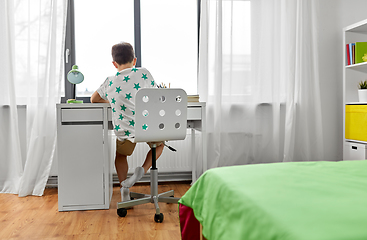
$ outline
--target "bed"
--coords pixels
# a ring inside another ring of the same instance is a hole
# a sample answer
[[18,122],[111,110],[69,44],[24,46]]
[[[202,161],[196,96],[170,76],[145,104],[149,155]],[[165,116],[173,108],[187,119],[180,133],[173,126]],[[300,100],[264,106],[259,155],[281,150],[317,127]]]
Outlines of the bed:
[[202,227],[202,236],[209,240],[221,239],[232,240],[239,239],[274,240],[278,239],[285,240],[289,239],[296,240],[348,240],[367,239],[367,160],[360,161],[320,162],[297,162],[260,164],[216,168],[207,171],[195,182],[179,201],[179,214],[182,239],[200,239],[200,223]]

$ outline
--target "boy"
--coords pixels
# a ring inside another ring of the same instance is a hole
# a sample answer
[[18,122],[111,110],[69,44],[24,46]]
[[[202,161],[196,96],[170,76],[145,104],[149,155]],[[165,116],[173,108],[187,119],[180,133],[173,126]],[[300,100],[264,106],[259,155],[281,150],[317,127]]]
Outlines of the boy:
[[[134,138],[135,133],[134,128],[135,123],[134,119],[135,111],[135,93],[141,88],[145,88],[156,87],[155,81],[147,69],[143,68],[135,68],[136,60],[135,54],[132,46],[129,43],[123,42],[112,46],[112,52],[113,64],[118,71],[116,75],[107,78],[104,82],[93,94],[91,98],[91,103],[110,103],[112,111],[112,120],[116,137],[116,150],[115,165],[120,184],[121,201],[130,201],[129,188],[133,186],[135,182],[139,181],[152,165],[152,150],[149,151],[142,167],[137,167],[133,175],[127,180],[128,164],[127,157],[133,153],[135,147]],[[164,145],[160,142],[156,150],[157,160],[162,153]]]

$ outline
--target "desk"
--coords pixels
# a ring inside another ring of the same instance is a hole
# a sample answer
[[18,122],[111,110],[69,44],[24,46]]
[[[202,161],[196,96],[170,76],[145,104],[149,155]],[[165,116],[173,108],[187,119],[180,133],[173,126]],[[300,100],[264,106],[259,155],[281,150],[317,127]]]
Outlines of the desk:
[[206,103],[202,102],[188,102],[187,117],[187,128],[191,128],[192,133],[191,134],[191,146],[192,152],[191,150],[192,168],[192,183],[196,182],[197,178],[197,162],[195,162],[195,133],[194,135],[195,130],[201,131],[201,135],[202,139],[201,138],[202,152],[202,164],[203,172],[207,171],[207,141],[206,136],[207,138],[206,129]]
[[[109,209],[112,193],[112,180],[113,166],[109,150],[109,144],[108,132],[112,114],[111,109],[109,104],[101,103],[87,103],[85,104],[57,104],[57,130],[58,134],[57,138],[58,164],[58,203],[59,211],[87,210],[94,209]],[[187,121],[187,127],[191,129],[192,133],[191,143],[192,175],[192,181],[195,182],[197,178],[197,162],[195,162],[195,136],[194,131],[199,130],[202,134],[201,145],[202,143],[202,161],[203,171],[207,170],[207,161],[206,120],[206,104],[201,102],[188,102]]]

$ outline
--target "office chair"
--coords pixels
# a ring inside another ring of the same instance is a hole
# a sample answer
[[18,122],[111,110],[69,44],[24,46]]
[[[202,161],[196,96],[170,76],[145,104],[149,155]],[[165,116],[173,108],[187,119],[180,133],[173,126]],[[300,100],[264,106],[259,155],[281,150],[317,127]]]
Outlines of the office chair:
[[[187,95],[185,91],[181,89],[170,89],[145,88],[138,91],[135,97],[135,138],[134,142],[150,142],[157,143],[172,140],[183,140],[186,136],[187,114]],[[138,193],[130,192],[130,196],[132,200],[125,202],[119,202],[117,205],[117,214],[121,217],[127,216],[127,208],[134,206],[151,202],[155,204],[156,212],[154,218],[155,222],[163,222],[163,215],[160,211],[158,202],[174,203],[178,203],[179,198],[174,198],[174,190],[158,194],[158,170],[156,166],[156,149],[157,145],[153,143],[152,150],[152,166],[150,170],[150,186],[151,194],[149,195]]]

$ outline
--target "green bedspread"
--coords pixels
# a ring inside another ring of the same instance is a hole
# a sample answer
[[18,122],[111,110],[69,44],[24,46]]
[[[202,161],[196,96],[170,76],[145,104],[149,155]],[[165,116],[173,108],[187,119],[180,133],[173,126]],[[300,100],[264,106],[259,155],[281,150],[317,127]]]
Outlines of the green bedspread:
[[222,239],[226,240],[247,239],[266,240],[270,239],[315,240],[348,240],[367,239],[367,160],[361,161],[321,162],[295,162],[249,165],[217,168],[209,170],[202,175],[181,199],[180,203],[192,208],[197,219],[203,225],[203,235],[209,240]]

